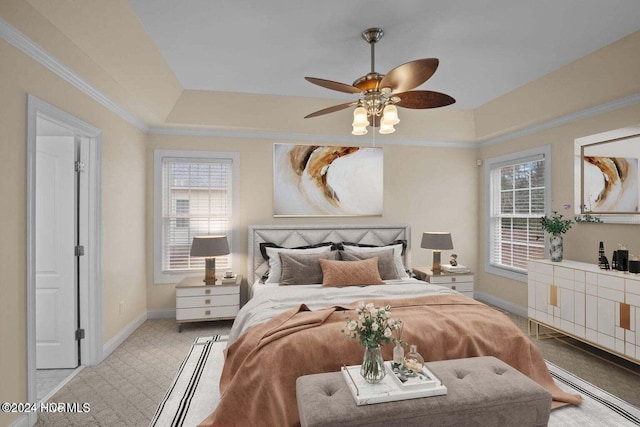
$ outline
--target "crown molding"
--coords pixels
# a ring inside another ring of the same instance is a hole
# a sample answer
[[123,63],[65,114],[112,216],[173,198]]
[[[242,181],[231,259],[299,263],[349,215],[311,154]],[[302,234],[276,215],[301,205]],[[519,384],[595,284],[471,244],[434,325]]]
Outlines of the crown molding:
[[143,122],[112,100],[74,72],[36,43],[9,24],[4,19],[0,18],[0,37],[49,70],[117,115],[129,123],[142,131],[147,132],[148,128]]

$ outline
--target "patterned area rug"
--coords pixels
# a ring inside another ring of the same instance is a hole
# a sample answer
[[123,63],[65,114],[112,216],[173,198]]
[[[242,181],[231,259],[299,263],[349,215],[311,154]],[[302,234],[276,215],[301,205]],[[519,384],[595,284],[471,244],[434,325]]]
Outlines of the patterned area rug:
[[[219,400],[218,384],[224,360],[222,352],[226,346],[227,336],[215,335],[196,339],[180,368],[173,383],[158,408],[150,426],[161,427],[195,426],[214,410]],[[605,426],[609,427],[640,426],[640,409],[629,404],[562,369],[551,363],[547,362],[550,371],[556,382],[563,390],[583,395],[583,402],[581,406],[568,406],[552,411],[548,425],[561,427],[580,426]]]
[[159,427],[172,426],[195,426],[214,410],[219,400],[219,393],[218,386],[224,360],[223,353],[228,336],[215,335],[197,338],[179,369],[175,379],[155,413],[150,425]]

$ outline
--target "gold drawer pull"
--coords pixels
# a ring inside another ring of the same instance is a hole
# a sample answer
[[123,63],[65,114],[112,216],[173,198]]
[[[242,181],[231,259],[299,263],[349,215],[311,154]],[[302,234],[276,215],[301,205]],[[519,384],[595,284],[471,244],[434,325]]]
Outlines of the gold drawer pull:
[[206,310],[205,312],[205,316],[206,314],[207,316],[211,314],[211,311],[210,310]]
[[205,289],[205,294],[210,294],[211,293],[211,289]]
[[210,304],[211,302],[211,300],[209,299],[205,299],[205,304]]
[[457,281],[456,280],[456,277],[452,277],[451,280],[453,282]]

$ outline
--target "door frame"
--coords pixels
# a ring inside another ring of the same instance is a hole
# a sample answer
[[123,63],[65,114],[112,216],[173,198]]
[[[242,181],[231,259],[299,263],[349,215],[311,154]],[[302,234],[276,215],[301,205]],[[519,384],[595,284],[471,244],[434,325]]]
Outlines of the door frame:
[[[80,241],[85,247],[85,256],[79,257],[80,267],[78,303],[80,308],[79,319],[81,328],[85,329],[85,339],[80,341],[80,356],[82,365],[96,365],[103,360],[102,272],[101,203],[101,176],[102,134],[101,130],[50,104],[32,95],[27,94],[27,166],[27,243],[26,263],[27,329],[27,402],[37,402],[36,385],[36,326],[35,249],[36,139],[37,135],[36,123],[39,117],[48,120],[72,131],[81,141],[81,160],[85,162],[85,170],[81,184],[81,189],[87,196],[80,201],[80,209],[83,213],[79,219],[79,225],[86,234]],[[36,418],[37,414],[31,413],[29,417],[32,425]]]

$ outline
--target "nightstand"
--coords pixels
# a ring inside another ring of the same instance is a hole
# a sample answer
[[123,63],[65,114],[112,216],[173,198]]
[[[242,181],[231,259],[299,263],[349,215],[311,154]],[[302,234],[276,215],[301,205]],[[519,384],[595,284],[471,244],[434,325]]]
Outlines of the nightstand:
[[188,277],[184,279],[176,285],[176,320],[178,324],[178,331],[181,332],[183,323],[205,321],[229,319],[234,319],[240,307],[240,285],[242,281],[242,275],[237,275],[235,283],[231,284],[226,284],[206,285],[201,276]]
[[422,280],[430,283],[448,287],[472,298],[474,295],[474,276],[472,272],[464,273],[445,273],[434,275],[429,267],[413,267],[413,272],[419,280]]

